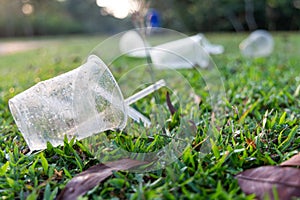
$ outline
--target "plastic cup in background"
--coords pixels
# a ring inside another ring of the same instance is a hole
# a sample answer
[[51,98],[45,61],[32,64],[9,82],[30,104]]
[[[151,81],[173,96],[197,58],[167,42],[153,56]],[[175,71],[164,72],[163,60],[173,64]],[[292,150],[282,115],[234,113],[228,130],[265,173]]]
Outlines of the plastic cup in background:
[[249,37],[242,41],[239,46],[241,53],[246,57],[250,57],[254,58],[259,57],[265,57],[270,55],[273,51],[274,45],[274,41],[272,36],[268,31],[262,30],[256,30],[249,35]]
[[[207,68],[210,63],[210,58],[206,51],[192,38],[189,37],[158,45],[152,48],[150,52],[151,58],[154,66],[172,66],[172,68],[189,68],[193,66],[197,65],[203,68]],[[190,62],[193,65],[186,64]]]
[[[196,65],[205,68],[209,67],[210,63],[210,58],[208,52],[201,46],[200,41],[204,39],[199,35],[189,37],[183,36],[174,40],[166,42],[165,41],[161,42],[157,45],[151,45],[147,39],[149,39],[147,35],[144,40],[139,32],[130,30],[124,33],[120,39],[119,46],[121,52],[131,57],[144,58],[150,56],[153,63],[155,67],[160,68],[163,66],[171,66],[171,68],[175,69],[190,68]],[[162,39],[165,35],[164,31],[160,31],[153,35],[158,38],[160,34]],[[216,52],[216,50],[220,51],[220,49],[216,49],[216,47],[210,44],[210,47],[207,41],[206,46],[209,47]]]
[[124,33],[120,39],[119,44],[120,52],[125,53],[126,53],[127,56],[132,57],[139,58],[143,58],[147,57],[145,50],[141,51],[135,51],[139,49],[141,50],[146,48],[150,46],[149,45],[142,37],[138,32],[134,30],[129,30],[131,31],[127,31],[125,34]]
[[189,37],[200,44],[207,52],[207,53],[212,54],[220,54],[224,53],[224,47],[221,45],[216,44],[212,44],[205,36],[205,35],[201,33],[197,33],[199,34]]
[[137,121],[142,121],[147,126],[150,122],[147,118],[137,111],[128,106],[165,85],[164,81],[161,80],[151,86],[124,100],[122,93],[118,85],[110,71],[101,59],[94,55],[90,55],[86,63],[73,70],[48,80],[40,82],[9,100],[9,107],[16,123],[31,151],[45,149],[48,141],[54,146],[62,145],[66,135],[68,139],[75,137],[79,140],[107,130],[122,129],[126,126],[128,116]]

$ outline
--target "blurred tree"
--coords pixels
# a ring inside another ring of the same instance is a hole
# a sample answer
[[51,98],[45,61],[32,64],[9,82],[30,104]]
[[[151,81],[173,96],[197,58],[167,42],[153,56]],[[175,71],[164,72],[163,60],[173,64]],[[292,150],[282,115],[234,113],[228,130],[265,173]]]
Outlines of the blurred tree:
[[294,29],[299,30],[300,26],[300,5],[299,7],[295,6],[295,2],[297,2],[297,0],[268,0],[266,1],[267,7],[266,5],[267,19],[267,28],[271,30],[287,30]]
[[[188,0],[184,1],[180,0],[166,0],[164,1],[153,1],[153,7],[161,11],[163,20],[166,26],[173,28],[181,28],[185,27],[186,30],[194,32],[205,31],[236,31],[253,30],[258,28],[262,29],[279,30],[300,30],[300,0],[243,0],[245,1],[237,0],[204,0],[200,1],[194,0]],[[167,1],[167,6],[165,5]]]
[[[253,30],[258,28],[262,29],[277,30],[300,30],[300,0],[200,0],[156,0],[152,0],[150,6],[158,11],[162,20],[162,27],[170,28],[186,32],[225,31],[240,31]],[[114,33],[134,27],[130,17],[123,19],[117,19],[111,16],[106,16],[97,5],[95,0],[4,0],[0,0],[0,36],[45,35],[79,33],[93,33],[97,32]]]
[[[243,30],[242,21],[241,23],[240,16],[241,15],[240,11],[244,9],[243,1],[237,0],[201,0],[203,1],[191,0],[184,1],[176,0],[169,0],[169,5],[173,5],[167,12],[171,13],[169,15],[177,18],[176,21],[183,23],[182,27],[186,27],[189,31],[206,31],[229,30]],[[154,4],[159,6],[159,3]],[[163,14],[165,11],[163,9]]]
[[130,19],[121,20],[113,18],[112,16],[104,16],[100,14],[100,9],[96,4],[96,0],[50,0],[46,1],[42,0],[0,0],[0,36],[11,36],[9,37],[18,36],[47,35],[79,33],[111,32],[109,33],[117,32],[133,27]]
[[72,17],[69,13],[65,11],[64,7],[62,6],[60,2],[52,0],[47,2],[40,0],[29,0],[35,8],[35,12],[28,16],[29,17],[33,27],[35,35],[49,35],[62,34],[82,32],[83,30],[79,23],[74,19]]
[[29,36],[34,35],[47,35],[68,33],[72,33],[82,31],[80,25],[67,13],[65,11],[58,1],[54,0],[49,1],[33,0],[13,0],[11,1],[1,0],[0,15],[0,36],[20,36],[25,35]]
[[16,35],[17,32],[21,29],[18,22],[23,20],[22,19],[21,7],[20,3],[13,3],[13,4],[9,1],[4,0],[0,0],[1,5],[0,8],[0,35],[3,36]]
[[[157,1],[151,1],[150,7],[154,8],[160,13],[162,26],[165,27],[172,28],[177,30],[186,31],[188,30],[186,25],[185,20],[182,16],[182,14],[178,12],[179,5],[177,4],[176,6],[174,1],[175,0],[159,0]],[[176,3],[180,3],[181,2],[176,2]]]
[[130,19],[122,19],[124,20],[117,19],[111,16],[103,16],[100,11],[100,8],[96,5],[96,1],[94,0],[84,0],[86,1],[78,0],[65,0],[64,3],[65,10],[72,16],[72,18],[79,22],[86,33],[103,32],[107,32],[111,33],[121,31],[126,29],[131,26],[132,26]]
[[251,30],[255,30],[257,27],[256,21],[254,15],[254,4],[253,0],[244,0],[245,4],[245,18],[249,29]]

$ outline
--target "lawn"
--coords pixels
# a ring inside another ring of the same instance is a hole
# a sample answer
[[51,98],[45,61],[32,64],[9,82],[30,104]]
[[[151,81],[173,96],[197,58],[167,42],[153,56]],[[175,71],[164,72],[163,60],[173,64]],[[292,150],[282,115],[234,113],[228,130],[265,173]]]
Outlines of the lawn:
[[[143,173],[137,173],[125,171],[114,172],[112,176],[86,194],[82,199],[254,199],[253,195],[247,196],[241,190],[235,177],[236,174],[250,168],[266,165],[276,165],[298,153],[300,146],[300,34],[280,32],[273,34],[275,41],[275,49],[272,55],[266,58],[251,59],[242,57],[238,48],[239,43],[247,34],[207,34],[208,39],[214,43],[221,44],[225,46],[225,54],[212,56],[223,81],[226,97],[221,105],[223,112],[222,119],[215,130],[217,136],[211,139],[211,147],[204,155],[199,149],[208,136],[208,125],[213,115],[207,92],[199,83],[200,75],[193,69],[180,71],[190,82],[202,100],[199,104],[200,117],[197,124],[196,136],[181,154],[180,158],[165,168]],[[82,64],[91,50],[107,36],[76,36],[71,37],[45,38],[34,39],[49,42],[44,47],[33,50],[0,56],[0,147],[0,196],[4,199],[53,199],[75,175],[100,162],[90,154],[85,143],[78,141],[65,141],[65,146],[53,147],[49,144],[46,150],[30,155],[26,155],[29,150],[8,109],[8,100],[41,80],[45,80],[75,68]],[[143,146],[159,148],[168,141],[160,138],[163,130],[153,129],[154,139],[138,143],[133,141],[142,141],[139,137],[139,130],[134,136],[118,131],[106,131],[105,133],[111,141],[131,151],[145,151],[150,149]],[[176,114],[166,122],[176,127],[181,116]],[[134,105],[145,112],[151,108],[151,103],[142,103]],[[134,67],[137,62],[133,59],[124,58],[129,67]],[[118,69],[114,72],[122,72],[122,65]],[[118,80],[119,75],[114,73]]]

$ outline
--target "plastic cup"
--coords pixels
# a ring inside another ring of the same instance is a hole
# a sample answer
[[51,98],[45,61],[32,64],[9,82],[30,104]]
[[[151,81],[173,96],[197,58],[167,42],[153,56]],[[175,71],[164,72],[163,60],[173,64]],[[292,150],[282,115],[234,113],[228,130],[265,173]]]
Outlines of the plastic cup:
[[[92,50],[90,54],[100,55],[104,60],[105,63],[112,67],[110,71],[119,73],[118,81],[120,88],[125,98],[134,97],[134,93],[140,88],[162,79],[166,82],[166,87],[146,104],[136,104],[139,108],[144,108],[144,112],[151,118],[151,128],[145,128],[136,123],[128,123],[124,130],[124,134],[129,135],[133,138],[141,138],[141,141],[151,141],[158,137],[163,141],[162,145],[157,146],[139,151],[135,151],[122,144],[123,140],[116,141],[105,134],[100,134],[85,139],[81,141],[97,159],[104,161],[110,161],[121,158],[132,158],[145,161],[149,161],[153,164],[145,170],[154,170],[161,169],[175,161],[195,138],[197,133],[195,126],[201,123],[201,112],[199,112],[199,103],[201,100],[197,93],[197,88],[204,88],[208,93],[208,99],[215,115],[214,119],[218,119],[207,124],[207,136],[212,139],[215,139],[214,128],[223,122],[224,113],[222,107],[224,97],[223,86],[219,72],[210,57],[210,61],[209,70],[196,67],[191,71],[199,75],[199,83],[195,89],[180,69],[176,71],[171,63],[177,64],[171,60],[167,60],[160,66],[154,63],[149,51],[157,51],[158,56],[161,53],[170,58],[174,57],[182,63],[186,68],[193,68],[192,62],[180,55],[181,52],[176,52],[162,48],[153,48],[159,45],[187,38],[187,36],[179,32],[172,30],[160,28],[142,29],[135,29],[146,42],[152,46],[146,47],[139,47],[141,52],[146,53],[147,58],[135,59],[133,64],[133,59],[124,56],[127,52],[122,52],[120,48],[120,41],[127,32],[123,32],[115,35],[101,42]],[[210,151],[209,139],[201,145],[200,152],[203,155]],[[169,100],[166,99],[168,95],[172,104],[177,110],[174,116],[180,116],[178,121],[174,124],[172,114],[174,110],[170,108]],[[194,42],[196,47],[203,49],[198,43]],[[128,46],[136,41],[127,41]],[[129,49],[128,53],[135,52],[135,49]],[[206,55],[209,55],[203,50]]]
[[86,63],[73,70],[48,80],[39,83],[19,94],[9,100],[9,107],[16,123],[31,151],[36,150],[45,149],[49,141],[54,147],[62,144],[65,137],[69,139],[75,137],[79,140],[107,130],[122,129],[126,126],[128,116],[137,121],[142,121],[147,126],[150,122],[147,118],[137,111],[129,106],[129,105],[165,85],[165,81],[161,80],[136,94],[134,98],[130,97],[125,101],[118,85],[110,71],[101,59],[94,55],[90,55]]
[[120,39],[119,44],[120,52],[128,54],[127,55],[127,56],[140,58],[144,58],[147,56],[145,50],[142,50],[150,46],[149,45],[141,36],[137,31],[131,30],[129,32],[128,30],[125,34],[124,33]]
[[190,68],[197,65],[203,68],[209,67],[210,61],[209,56],[201,46],[191,37],[185,38],[169,42],[153,47],[150,52],[151,58],[154,66],[172,66],[171,68],[177,69],[184,68]]
[[193,40],[199,43],[207,52],[207,53],[212,54],[220,54],[224,53],[224,47],[221,45],[213,44],[204,36],[205,35],[201,33],[197,33],[199,34],[189,37]]
[[[200,44],[200,41],[204,38],[200,35],[190,37],[181,36],[181,38],[166,42],[156,45],[152,45],[141,36],[138,32],[134,31],[129,31],[124,33],[120,39],[119,45],[120,51],[130,57],[143,58],[150,56],[153,63],[155,67],[160,68],[163,66],[169,66],[169,68],[177,69],[186,68],[191,68],[196,65],[205,68],[209,67],[210,62],[210,58],[208,54]],[[211,45],[210,44],[211,50],[217,51],[216,50],[216,48]],[[165,37],[162,33],[162,38]],[[218,48],[217,50],[220,51]]]
[[274,43],[272,35],[268,32],[264,30],[256,30],[249,35],[249,37],[242,41],[239,46],[241,53],[246,57],[254,57],[252,58],[260,57],[264,57],[269,56],[272,52],[274,47]]

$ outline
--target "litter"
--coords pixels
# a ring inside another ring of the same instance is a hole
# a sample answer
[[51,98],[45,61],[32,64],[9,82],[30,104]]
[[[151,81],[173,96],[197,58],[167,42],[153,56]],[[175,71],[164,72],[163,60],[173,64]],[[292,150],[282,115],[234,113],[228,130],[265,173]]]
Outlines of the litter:
[[124,100],[122,93],[113,75],[103,61],[95,55],[90,55],[86,63],[73,70],[37,84],[21,93],[9,100],[9,107],[16,123],[31,151],[36,150],[45,149],[48,141],[54,146],[62,145],[66,135],[68,139],[75,137],[79,140],[107,130],[124,129],[126,125],[128,116],[136,121],[144,123],[144,126],[150,126],[150,120],[129,105],[137,101],[164,86],[166,81],[161,80],[132,96]]
[[257,30],[253,32],[247,38],[240,43],[239,47],[242,54],[246,57],[254,57],[252,58],[261,57],[265,57],[270,55],[273,51],[274,45],[274,41],[272,36],[268,31],[262,30]]
[[[131,30],[124,33],[120,39],[119,47],[121,52],[131,57],[141,58],[150,57],[154,65],[159,67],[167,65],[172,66],[171,68],[179,69],[180,68],[189,68],[194,65],[197,65],[203,68],[207,68],[210,63],[210,59],[209,54],[220,54],[224,52],[224,47],[220,45],[211,44],[208,40],[204,35],[200,33],[196,35],[188,37],[182,37],[178,39],[157,45],[151,46],[147,40],[143,38],[141,34],[137,31]],[[182,62],[183,58],[187,61]],[[193,63],[191,65],[186,63]],[[179,60],[178,57],[182,57]]]

